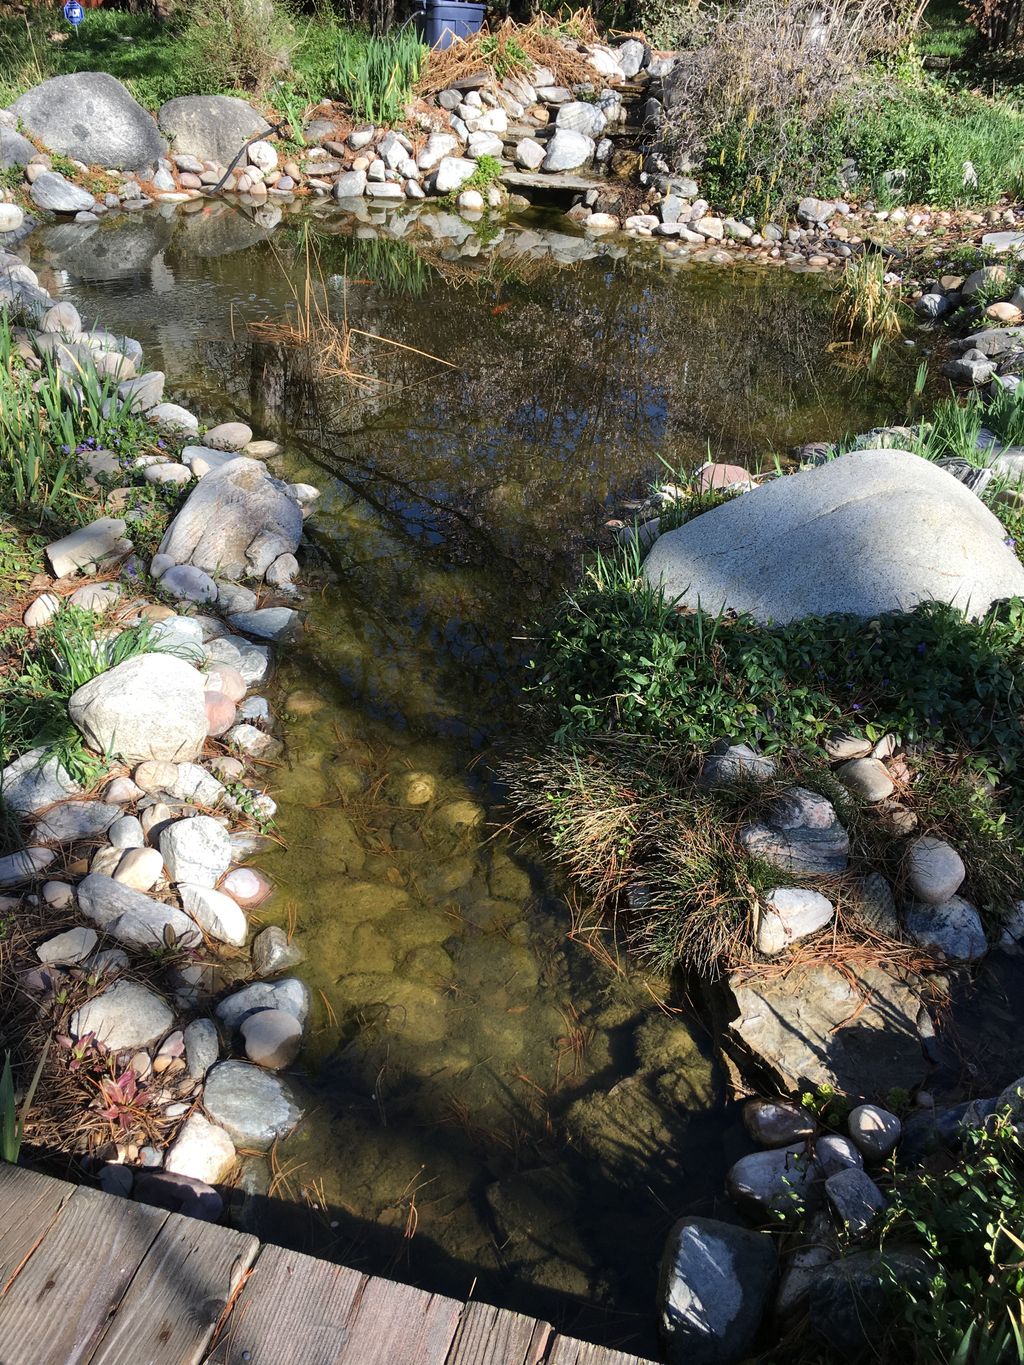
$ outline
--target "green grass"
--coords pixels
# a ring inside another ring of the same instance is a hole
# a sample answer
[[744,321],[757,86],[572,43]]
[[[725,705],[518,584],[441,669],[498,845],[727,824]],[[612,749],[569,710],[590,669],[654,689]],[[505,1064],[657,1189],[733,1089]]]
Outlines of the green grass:
[[406,107],[410,101],[427,49],[412,29],[407,27],[383,36],[370,36],[355,30],[340,30],[336,36],[335,59],[332,81],[334,94],[346,102],[356,119],[378,125],[390,125],[404,121]]
[[[101,9],[87,10],[84,21],[73,34],[53,11],[29,11],[29,17],[0,17],[0,101],[5,105],[48,76],[103,70],[123,82],[142,105],[154,111],[170,98],[197,93],[221,93],[263,97],[284,115],[291,112],[274,80],[280,73],[263,64],[275,45],[290,49],[291,74],[282,83],[294,92],[301,111],[324,98],[332,84],[340,35],[349,33],[355,46],[366,46],[369,35],[346,27],[323,8],[312,15],[294,16],[280,5],[271,31],[240,32],[231,5],[181,8],[171,20],[159,21],[150,14]],[[52,42],[49,35],[67,33],[65,41]]]

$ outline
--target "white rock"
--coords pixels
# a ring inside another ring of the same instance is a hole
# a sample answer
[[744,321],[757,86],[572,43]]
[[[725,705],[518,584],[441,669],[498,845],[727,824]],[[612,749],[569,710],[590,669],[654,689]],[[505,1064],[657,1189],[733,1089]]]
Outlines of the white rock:
[[53,593],[44,593],[32,602],[23,615],[23,623],[31,629],[38,629],[49,623],[58,612],[60,605],[60,599]]
[[150,758],[191,760],[201,752],[206,739],[207,726],[202,675],[184,661],[163,653],[152,653],[132,657],[82,686],[71,696],[68,706],[70,717],[94,752],[101,754],[118,754],[130,763]]
[[459,189],[463,183],[473,175],[476,169],[475,163],[469,159],[447,156],[442,158],[438,166],[435,178],[434,189],[438,195],[444,195]]
[[211,938],[237,946],[243,946],[246,940],[248,929],[247,917],[234,899],[224,893],[205,886],[183,883],[179,887],[183,908]]
[[56,860],[57,852],[48,848],[30,847],[0,858],[0,886],[13,885],[35,878]]
[[163,876],[163,860],[158,850],[146,847],[136,847],[125,850],[120,858],[112,875],[116,882],[137,892],[147,892],[153,889]]
[[821,894],[807,888],[774,888],[755,909],[755,932],[757,950],[767,956],[775,955],[799,940],[820,929],[833,920],[835,907]]
[[115,583],[101,583],[84,586],[71,595],[70,602],[72,606],[98,614],[104,613],[113,607],[121,597],[121,587]]
[[36,946],[36,954],[43,965],[71,965],[81,962],[92,952],[98,940],[95,930],[88,927],[74,927]]
[[888,1157],[895,1149],[900,1139],[902,1128],[900,1120],[896,1115],[876,1105],[864,1104],[854,1108],[849,1115],[848,1126],[851,1137],[866,1159],[881,1161]]
[[548,142],[541,168],[546,173],[572,171],[580,168],[593,158],[595,147],[594,140],[583,134],[567,129],[557,129]]
[[909,888],[918,900],[934,904],[941,904],[948,901],[958,891],[966,876],[966,869],[958,853],[947,842],[931,836],[923,836],[913,840],[908,846],[906,856],[907,879]]
[[61,578],[78,570],[92,572],[106,561],[131,553],[132,545],[126,534],[126,522],[116,518],[101,518],[46,547],[46,555],[55,576]]
[[163,1036],[173,1025],[174,1015],[164,1000],[148,989],[133,981],[120,980],[74,1012],[69,1026],[72,1037],[79,1039],[91,1033],[111,1051],[146,1047]]
[[209,1185],[215,1185],[225,1180],[235,1164],[236,1156],[235,1146],[227,1132],[198,1113],[193,1113],[185,1121],[167,1153],[164,1169],[173,1174],[182,1175]]
[[0,773],[0,791],[7,806],[17,815],[24,816],[32,814],[68,797],[80,794],[82,790],[55,756],[50,755],[46,747],[39,747],[25,753],[22,757],[7,765]]
[[201,940],[195,923],[180,910],[123,885],[108,876],[92,872],[78,885],[77,898],[82,914],[106,933],[128,947],[150,950],[165,943],[165,931],[171,933],[182,946],[197,946]]
[[239,1028],[243,1020],[255,1011],[268,1009],[281,1010],[292,1015],[300,1025],[305,1025],[309,1011],[309,990],[298,978],[290,977],[271,982],[256,982],[229,996],[218,1003],[215,1012],[225,1027],[233,1031]]
[[265,173],[273,171],[278,166],[278,156],[274,147],[267,141],[260,139],[249,144],[248,151],[249,162]]
[[115,847],[125,849],[143,847],[145,843],[145,837],[140,820],[134,815],[125,815],[114,821],[107,831],[108,840]]
[[200,1018],[191,1022],[184,1030],[184,1039],[186,1060],[189,1076],[193,1079],[202,1080],[211,1066],[215,1064],[219,1056],[219,1040],[215,1024],[209,1018]]
[[949,473],[914,454],[895,450],[853,451],[823,465],[770,481],[660,537],[642,566],[646,579],[685,607],[700,606],[713,614],[728,608],[781,624],[808,616],[842,613],[868,618],[892,610],[908,610],[921,600],[953,601],[975,620],[997,599],[1024,595],[1024,567],[1005,543],[1005,529],[979,499]]
[[516,164],[529,171],[539,171],[545,156],[545,149],[542,144],[531,138],[524,138],[516,145],[515,156]]
[[199,815],[192,818],[176,821],[162,831],[159,842],[160,850],[172,881],[176,883],[190,883],[203,887],[213,887],[231,865],[231,848],[230,837],[221,825],[211,817]]

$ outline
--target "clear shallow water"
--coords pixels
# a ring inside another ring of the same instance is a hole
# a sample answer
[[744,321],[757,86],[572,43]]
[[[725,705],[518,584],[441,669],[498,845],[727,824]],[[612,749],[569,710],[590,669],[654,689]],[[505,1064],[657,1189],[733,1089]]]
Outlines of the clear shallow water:
[[[661,1240],[681,1210],[713,1207],[725,1168],[743,1148],[698,1020],[679,1012],[669,983],[613,966],[569,936],[574,910],[529,846],[510,843],[489,765],[514,733],[526,627],[573,576],[604,518],[663,472],[714,457],[749,462],[899,416],[909,384],[903,355],[873,378],[829,355],[831,300],[821,278],[712,268],[682,270],[606,239],[589,260],[563,220],[517,219],[502,236],[443,243],[414,221],[392,241],[382,214],[313,222],[325,293],[335,316],[414,350],[355,337],[352,364],[369,382],[313,381],[298,354],[248,335],[246,321],[282,317],[303,277],[303,232],[289,226],[272,235],[232,212],[142,219],[91,231],[64,225],[37,233],[31,258],[82,311],[142,341],[149,364],[167,371],[169,393],[212,419],[238,414],[287,447],[280,471],[324,490],[312,528],[307,633],[281,666],[272,691],[288,743],[286,763],[271,775],[285,847],[260,860],[279,887],[265,918],[294,925],[315,1002],[310,1036],[297,1076],[309,1117],[277,1156],[283,1180],[261,1230],[368,1269],[550,1316],[581,1334],[655,1355],[652,1305]],[[406,805],[405,783],[422,772],[436,788],[426,805]],[[268,1174],[256,1161],[248,1177],[256,1189]]]

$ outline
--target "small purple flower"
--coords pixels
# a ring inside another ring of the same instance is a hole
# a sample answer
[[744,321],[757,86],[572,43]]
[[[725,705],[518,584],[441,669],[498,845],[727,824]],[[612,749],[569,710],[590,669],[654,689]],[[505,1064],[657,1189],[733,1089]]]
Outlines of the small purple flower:
[[862,704],[855,702],[852,705],[852,710],[856,712],[862,709]]
[[62,453],[66,455],[70,454],[70,446],[66,444],[62,444],[61,449]]
[[1008,536],[1004,538],[1004,544],[1011,548],[1014,548],[1016,544],[1016,540],[1012,536]]
[[158,448],[162,449],[166,448],[166,444],[163,438],[158,438],[157,443]]
[[924,656],[927,651],[927,645],[925,642],[921,642],[916,645],[915,650],[919,656]]

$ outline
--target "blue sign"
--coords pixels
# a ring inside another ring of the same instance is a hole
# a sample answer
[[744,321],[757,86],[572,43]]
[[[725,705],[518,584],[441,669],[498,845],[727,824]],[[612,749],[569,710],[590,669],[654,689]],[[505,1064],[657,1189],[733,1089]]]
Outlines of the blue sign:
[[76,0],[67,0],[63,8],[64,15],[68,23],[75,27],[82,23],[84,16],[84,12],[81,4]]

